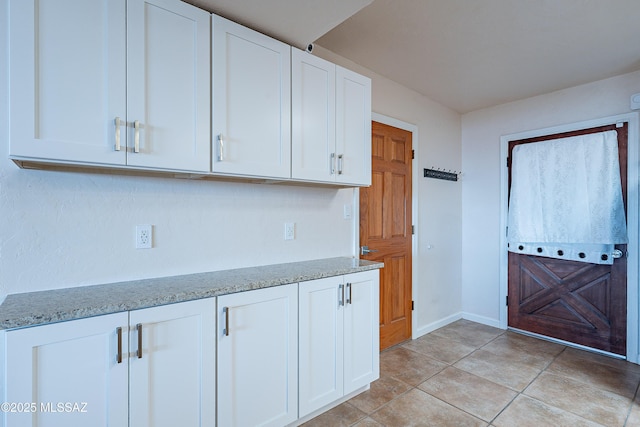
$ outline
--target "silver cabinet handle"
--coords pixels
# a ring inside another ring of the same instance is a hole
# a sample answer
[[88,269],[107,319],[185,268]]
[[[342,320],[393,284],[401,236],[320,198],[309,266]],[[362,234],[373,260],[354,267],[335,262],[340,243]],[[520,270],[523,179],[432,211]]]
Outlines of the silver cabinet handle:
[[137,335],[137,342],[138,346],[137,351],[137,358],[140,359],[142,358],[142,325],[143,324],[139,323],[136,325]]
[[369,247],[367,246],[362,246],[360,251],[361,255],[366,255],[370,253],[378,252],[378,250],[373,249],[369,249]]
[[338,175],[341,175],[343,172],[343,154],[339,154],[341,155],[338,155]]
[[120,136],[120,128],[121,122],[120,117],[116,117],[114,121],[115,123],[115,151],[120,151],[121,149]]
[[340,299],[339,297],[339,306],[344,306],[345,304],[345,291],[344,286],[345,285],[341,284],[339,286]]
[[225,307],[224,306],[223,311],[225,314],[225,327],[223,331],[223,332],[225,336],[229,336],[229,311],[230,311],[229,307]]
[[140,151],[139,132],[140,127],[140,123],[137,119],[134,122],[134,153],[139,153]]
[[331,153],[330,158],[330,174],[333,175],[335,174],[335,159],[336,155],[335,153]]
[[219,148],[218,157],[218,161],[224,161],[224,141],[222,133],[217,136]]
[[116,361],[118,364],[122,363],[122,330],[121,326],[116,328],[117,342],[117,348]]
[[348,296],[346,302],[348,304],[352,304],[352,284],[347,282],[346,287],[348,291]]

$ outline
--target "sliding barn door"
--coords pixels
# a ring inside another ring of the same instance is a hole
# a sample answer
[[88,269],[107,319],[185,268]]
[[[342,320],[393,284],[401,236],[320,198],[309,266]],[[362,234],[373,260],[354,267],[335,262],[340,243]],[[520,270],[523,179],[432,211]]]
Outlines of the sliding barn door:
[[[510,327],[547,336],[617,354],[626,355],[627,294],[627,264],[626,255],[627,245],[615,245],[625,255],[610,265],[592,264],[509,252],[508,275],[508,323]],[[616,130],[618,135],[618,147],[623,200],[626,208],[627,180],[627,145],[628,123],[619,128],[614,125],[509,142],[509,156],[511,160],[513,147],[520,144],[528,144],[560,138]],[[509,189],[513,171],[509,169]]]

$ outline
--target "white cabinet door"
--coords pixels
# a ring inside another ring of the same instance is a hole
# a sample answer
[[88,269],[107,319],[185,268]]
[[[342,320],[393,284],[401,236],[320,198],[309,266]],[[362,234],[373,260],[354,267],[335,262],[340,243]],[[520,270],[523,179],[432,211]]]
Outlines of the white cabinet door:
[[341,183],[367,186],[371,184],[371,79],[341,67],[336,66],[336,109],[337,113],[336,120],[336,127],[337,131],[336,142],[337,163],[338,175],[336,181]]
[[127,0],[127,88],[128,136],[127,165],[146,168],[209,172],[210,165],[210,13],[178,0]]
[[297,179],[317,181],[335,181],[336,177],[335,119],[336,115],[335,104],[335,97],[336,65],[298,49],[292,48],[292,178]]
[[178,0],[61,0],[55,1],[11,0],[10,9],[10,40],[10,110],[10,155],[17,159],[29,158],[47,162],[129,166],[143,168],[209,172],[210,165],[210,14]]
[[217,311],[218,315],[217,342],[218,387],[217,392],[218,426],[280,426],[289,424],[297,419],[297,386],[298,366],[297,362],[298,348],[297,283],[222,296],[218,298]]
[[[128,425],[128,408],[127,389],[128,379],[127,360],[128,348],[127,335],[128,313],[113,314],[5,332],[4,386],[5,392],[4,401],[9,402],[35,404],[36,412],[11,413],[3,412],[5,419],[4,425],[13,427],[54,426],[78,427],[95,426],[124,427]],[[117,358],[119,343],[121,343],[121,363]],[[117,328],[121,328],[121,340],[118,340]]]
[[291,177],[290,82],[290,46],[215,15],[213,19],[213,133],[212,171],[221,173],[240,175],[287,178]]
[[374,381],[379,378],[379,270],[373,270],[353,274],[345,276],[346,288],[345,317],[345,328],[344,337],[345,341],[344,356],[344,393],[347,394]]
[[199,300],[144,309],[130,312],[130,341],[131,355],[129,363],[130,375],[130,426],[165,426],[202,427],[215,425],[215,298]]
[[342,276],[338,276],[299,283],[299,416],[303,417],[343,396],[343,349],[345,289]]
[[[125,0],[61,0],[57,1],[9,0],[10,28],[10,155],[15,158],[36,158],[46,161],[56,161],[124,165],[126,156],[124,145],[124,125],[126,118],[126,65]],[[121,150],[116,152],[116,116],[122,120]]]

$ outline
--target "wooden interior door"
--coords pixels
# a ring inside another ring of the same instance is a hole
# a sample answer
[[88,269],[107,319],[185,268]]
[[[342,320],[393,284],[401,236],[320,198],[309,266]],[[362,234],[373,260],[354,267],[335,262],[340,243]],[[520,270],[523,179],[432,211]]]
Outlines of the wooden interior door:
[[411,213],[412,189],[411,185],[412,169],[412,136],[411,132],[372,121],[372,186],[360,189],[360,244],[369,248],[372,252],[361,254],[361,258],[384,262],[385,265],[380,274],[380,350],[387,348],[411,338],[412,287],[411,282],[412,228]]
[[[508,273],[508,326],[621,355],[626,355],[627,297],[627,256],[614,260],[613,265],[603,265],[534,256],[509,252]],[[619,128],[614,125],[509,142],[509,158],[512,158],[512,150],[516,145],[610,130],[617,130],[621,180],[624,204],[626,208],[627,170],[627,151],[628,123]],[[625,255],[627,245],[616,245]],[[511,166],[509,172],[509,189],[511,184]]]

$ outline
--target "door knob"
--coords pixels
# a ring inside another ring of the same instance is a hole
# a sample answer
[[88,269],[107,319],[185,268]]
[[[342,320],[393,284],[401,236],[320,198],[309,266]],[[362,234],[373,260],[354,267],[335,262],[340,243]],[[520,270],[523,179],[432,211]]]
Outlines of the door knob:
[[378,250],[371,249],[370,250],[368,246],[361,246],[361,255],[365,255],[374,252],[378,252]]

